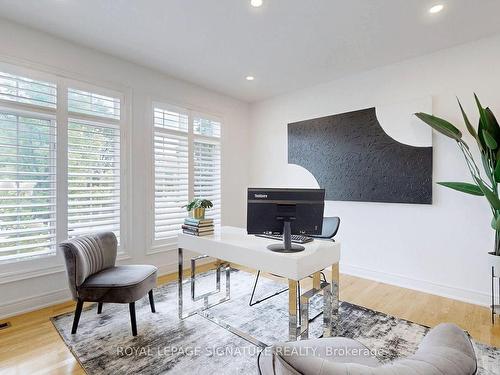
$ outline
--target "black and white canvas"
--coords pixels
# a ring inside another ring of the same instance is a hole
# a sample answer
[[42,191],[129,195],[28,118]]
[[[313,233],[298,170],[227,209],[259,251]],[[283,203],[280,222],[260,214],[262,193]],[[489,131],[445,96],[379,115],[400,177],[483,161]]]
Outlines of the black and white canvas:
[[304,168],[311,173],[320,187],[326,189],[326,200],[429,204],[432,204],[432,154],[431,131],[426,127],[411,120],[411,110],[415,111],[419,109],[418,105],[409,105],[404,103],[397,106],[375,107],[297,122],[288,124],[288,163],[297,165]]

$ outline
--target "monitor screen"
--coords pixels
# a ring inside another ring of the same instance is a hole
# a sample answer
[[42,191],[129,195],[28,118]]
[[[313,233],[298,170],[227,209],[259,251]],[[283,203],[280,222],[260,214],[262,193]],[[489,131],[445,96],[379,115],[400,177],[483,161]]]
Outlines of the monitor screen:
[[291,225],[291,234],[317,235],[321,234],[323,218],[325,190],[321,189],[258,188],[249,188],[247,199],[247,230],[248,234],[261,234],[265,233],[282,234],[285,221],[289,221]]

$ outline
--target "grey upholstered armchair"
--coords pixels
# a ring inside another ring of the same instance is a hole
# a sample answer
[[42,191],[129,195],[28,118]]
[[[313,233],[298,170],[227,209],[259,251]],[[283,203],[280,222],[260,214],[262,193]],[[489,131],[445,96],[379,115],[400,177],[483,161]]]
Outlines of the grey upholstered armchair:
[[262,352],[258,359],[259,373],[265,375],[370,375],[472,375],[476,373],[477,369],[476,357],[471,343],[467,335],[455,325],[447,323],[439,325],[430,331],[422,341],[417,351],[413,356],[382,365],[375,358],[370,355],[370,350],[357,341],[341,337],[299,341],[275,345],[269,350]]
[[98,315],[102,312],[103,303],[128,303],[129,306],[133,336],[137,336],[137,330],[135,312],[135,302],[148,294],[152,312],[154,313],[155,309],[152,289],[156,286],[157,276],[157,268],[150,265],[133,265],[115,266],[117,251],[117,239],[113,232],[106,232],[72,239],[59,244],[59,248],[63,252],[66,264],[69,286],[73,297],[77,302],[72,330],[72,334],[76,333],[84,302],[98,302]]

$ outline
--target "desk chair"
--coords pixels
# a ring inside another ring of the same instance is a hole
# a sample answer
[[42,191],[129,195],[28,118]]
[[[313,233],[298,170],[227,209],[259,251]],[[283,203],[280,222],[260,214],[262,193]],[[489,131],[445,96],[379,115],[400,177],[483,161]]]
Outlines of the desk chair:
[[[318,239],[329,240],[327,239],[334,241],[334,237],[337,233],[340,225],[340,217],[323,217],[322,233],[319,235],[310,236]],[[251,295],[249,302],[249,306],[253,306],[264,301],[274,297],[278,295],[288,291],[288,288],[279,291],[275,293],[268,296],[262,298],[256,301],[253,300],[255,292],[260,275],[260,270],[258,270],[253,287]],[[300,285],[300,280],[298,286],[298,295],[301,296]],[[317,318],[322,313],[320,313],[309,320],[311,321]],[[326,278],[323,272],[321,272],[324,281],[326,281]],[[300,297],[299,300],[299,315],[301,310],[300,307]],[[299,318],[300,321],[300,315]]]
[[312,235],[311,237],[315,238],[324,239],[330,239],[334,241],[334,238],[337,233],[339,229],[340,223],[340,218],[338,217],[324,217],[323,219],[322,232],[320,235]]

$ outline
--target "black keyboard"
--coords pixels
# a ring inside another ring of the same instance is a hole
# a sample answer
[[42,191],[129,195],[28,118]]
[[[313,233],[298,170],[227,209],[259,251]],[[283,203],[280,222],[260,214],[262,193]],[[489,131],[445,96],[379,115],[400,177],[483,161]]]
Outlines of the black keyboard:
[[[313,241],[313,238],[307,236],[301,235],[291,235],[291,238],[293,243],[302,244],[307,243]],[[283,241],[283,235],[276,234],[258,234],[255,236],[259,237],[277,240],[279,241]]]

